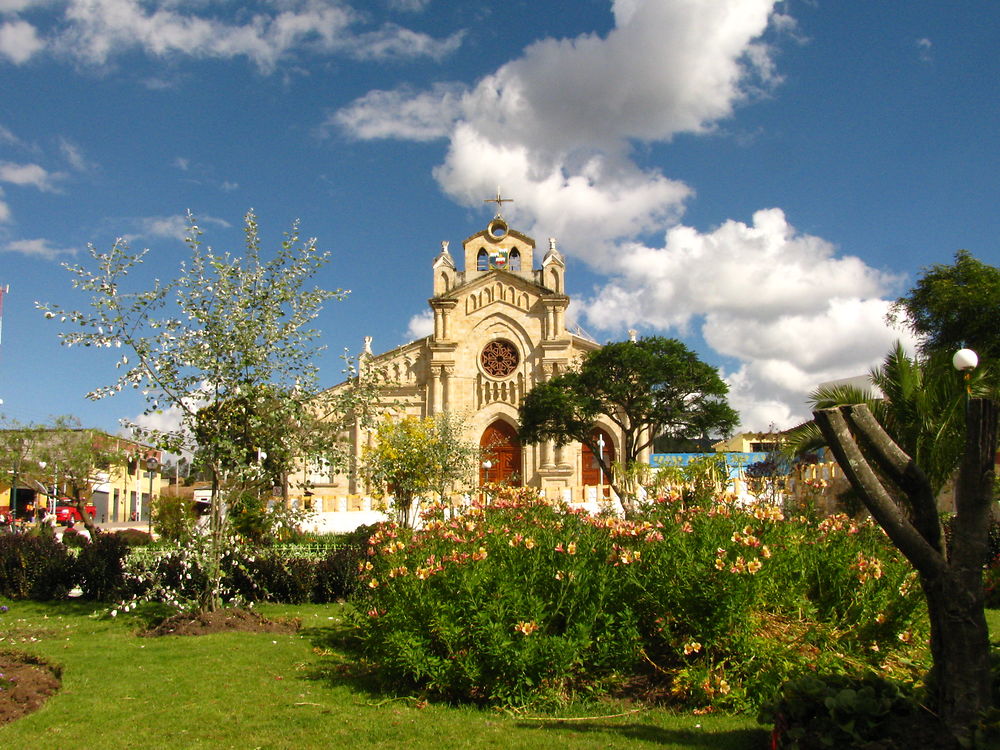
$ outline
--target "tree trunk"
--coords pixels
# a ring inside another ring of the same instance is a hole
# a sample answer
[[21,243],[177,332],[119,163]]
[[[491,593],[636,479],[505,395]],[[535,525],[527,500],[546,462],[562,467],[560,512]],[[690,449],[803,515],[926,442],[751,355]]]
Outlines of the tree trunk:
[[[994,471],[997,442],[997,403],[987,399],[968,399],[966,406],[966,444],[956,486],[956,509],[950,550],[945,550],[938,529],[932,495],[919,467],[891,441],[864,406],[845,406],[813,412],[817,422],[843,471],[878,523],[919,572],[929,612],[933,666],[928,679],[931,706],[959,742],[967,742],[982,712],[993,705],[989,634],[985,618],[982,573],[988,550],[988,528],[993,500]],[[871,468],[869,457],[905,494],[916,523],[912,523],[895,505],[880,476]],[[853,433],[857,433],[868,451],[862,452]]]
[[992,705],[992,675],[989,653],[989,633],[985,617],[981,570],[949,570],[933,579],[921,579],[928,607],[931,631],[930,643],[933,666],[928,678],[930,704],[955,737],[961,741],[969,736],[981,713]]
[[91,514],[87,512],[86,508],[88,501],[83,498],[82,494],[78,494],[75,498],[75,506],[83,522],[85,527],[91,535],[91,539],[95,539],[99,531]]

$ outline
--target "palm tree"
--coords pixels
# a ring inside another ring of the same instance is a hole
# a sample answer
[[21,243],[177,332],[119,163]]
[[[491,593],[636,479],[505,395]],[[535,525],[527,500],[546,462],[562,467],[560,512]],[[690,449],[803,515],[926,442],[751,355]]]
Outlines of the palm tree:
[[[939,353],[923,358],[908,356],[898,341],[881,364],[868,372],[872,387],[868,389],[849,384],[832,385],[819,388],[810,395],[811,411],[864,403],[878,422],[899,446],[926,474],[936,495],[953,476],[961,460],[964,444],[964,402],[969,397],[995,397],[991,386],[989,367],[981,366],[963,381],[952,367],[950,354]],[[814,420],[788,431],[784,448],[795,457],[824,447],[826,442]]]

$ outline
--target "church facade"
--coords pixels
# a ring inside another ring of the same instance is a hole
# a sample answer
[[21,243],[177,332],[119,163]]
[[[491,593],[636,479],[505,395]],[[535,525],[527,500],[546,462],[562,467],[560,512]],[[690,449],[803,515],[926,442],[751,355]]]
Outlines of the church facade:
[[[577,443],[559,447],[551,443],[522,445],[518,437],[518,406],[532,387],[570,369],[581,356],[600,347],[594,340],[566,328],[566,311],[571,299],[565,293],[565,263],[552,238],[540,259],[533,239],[511,228],[499,212],[485,229],[465,239],[456,260],[445,241],[432,264],[433,294],[429,301],[434,323],[433,334],[381,354],[374,354],[367,338],[361,366],[379,368],[389,376],[384,398],[401,414],[427,418],[446,411],[460,417],[468,430],[467,437],[482,447],[479,483],[502,482],[539,488],[546,497],[573,502],[592,501],[605,492],[607,483],[589,449]],[[324,510],[359,510],[371,507],[357,470],[337,476],[312,475],[312,491]],[[594,424],[602,439],[606,458],[613,460],[620,448],[620,438],[613,423]],[[359,466],[366,446],[373,436],[358,427],[349,434],[354,459]]]

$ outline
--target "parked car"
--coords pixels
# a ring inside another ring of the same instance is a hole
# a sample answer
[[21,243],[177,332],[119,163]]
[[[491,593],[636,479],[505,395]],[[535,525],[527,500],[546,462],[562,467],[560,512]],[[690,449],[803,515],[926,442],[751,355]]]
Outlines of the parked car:
[[[58,523],[63,524],[70,525],[83,520],[75,504],[67,500],[58,502],[56,508],[56,518]],[[96,507],[90,504],[86,504],[86,510],[93,518],[96,513]]]

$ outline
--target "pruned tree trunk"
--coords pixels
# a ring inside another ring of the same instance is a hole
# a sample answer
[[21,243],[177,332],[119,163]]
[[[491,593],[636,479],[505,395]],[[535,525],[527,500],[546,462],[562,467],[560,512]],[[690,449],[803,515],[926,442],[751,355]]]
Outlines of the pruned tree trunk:
[[[997,403],[987,399],[969,399],[966,409],[966,447],[956,487],[956,510],[950,551],[946,547],[931,486],[921,469],[891,439],[862,404],[815,411],[814,416],[839,465],[877,522],[918,572],[927,601],[931,631],[930,641],[933,665],[929,683],[932,705],[956,739],[967,740],[980,714],[992,705],[988,631],[985,618],[982,572],[987,556],[997,434]],[[905,514],[893,499],[893,487],[905,498],[910,514]]]

